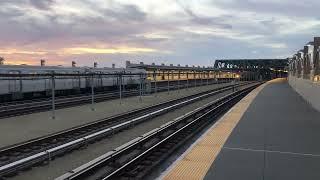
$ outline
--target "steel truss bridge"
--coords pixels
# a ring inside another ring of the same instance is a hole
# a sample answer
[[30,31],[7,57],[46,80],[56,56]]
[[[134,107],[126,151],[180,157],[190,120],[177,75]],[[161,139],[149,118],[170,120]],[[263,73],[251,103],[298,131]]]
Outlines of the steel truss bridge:
[[226,70],[234,72],[238,72],[241,73],[243,78],[254,77],[254,79],[261,79],[265,80],[274,78],[279,77],[286,77],[287,75],[288,59],[217,59],[219,60],[215,60],[214,68],[222,70]]

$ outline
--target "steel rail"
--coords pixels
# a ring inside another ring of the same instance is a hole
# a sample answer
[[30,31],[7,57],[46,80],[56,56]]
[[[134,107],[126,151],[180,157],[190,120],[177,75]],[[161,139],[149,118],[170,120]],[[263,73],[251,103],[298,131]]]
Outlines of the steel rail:
[[[167,143],[167,150],[162,150],[163,154],[170,153],[181,145],[189,138],[191,137],[202,128],[211,121],[215,121],[218,116],[232,106],[245,95],[257,86],[257,84],[243,90],[229,94],[213,102],[211,102],[195,110],[173,120],[133,140],[77,168],[57,178],[57,180],[85,179],[94,176],[94,179],[116,179],[122,177],[139,179],[143,177],[147,172],[142,175],[130,174],[130,167],[134,169],[139,168],[136,172],[142,173],[144,168],[150,171],[154,166],[162,161],[164,156],[159,153],[157,158],[150,153],[154,152],[162,146]],[[141,148],[152,141],[152,139],[158,139],[154,143],[147,148]],[[141,160],[146,158],[149,154],[152,158],[149,162]],[[127,157],[135,150],[140,151],[131,157]],[[127,158],[122,162],[116,162],[123,158]],[[176,137],[180,134],[180,140]],[[161,138],[164,134],[166,135],[162,138]]]
[[[216,94],[232,89],[232,85],[220,88],[177,99],[169,101],[145,108],[139,109],[131,112],[105,119],[100,120],[96,122],[90,123],[47,136],[39,138],[5,148],[0,150],[0,163],[2,161],[0,168],[0,177],[15,172],[19,170],[50,159],[55,156],[67,152],[68,150],[75,149],[96,140],[115,133],[122,129],[134,126],[134,125],[177,108]],[[249,83],[245,83],[237,86],[242,86]]]

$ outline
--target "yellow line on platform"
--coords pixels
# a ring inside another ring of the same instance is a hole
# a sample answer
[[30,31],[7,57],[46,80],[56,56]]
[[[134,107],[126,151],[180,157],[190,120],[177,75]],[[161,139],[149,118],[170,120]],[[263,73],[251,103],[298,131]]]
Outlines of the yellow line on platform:
[[260,86],[251,92],[239,102],[204,134],[186,153],[182,155],[180,159],[171,166],[162,179],[167,180],[194,180],[203,179],[207,172],[210,167],[214,165],[214,161],[234,128],[238,123],[245,112],[251,103],[258,94],[267,84],[272,83],[280,82],[286,79],[282,78],[278,78],[270,81]]

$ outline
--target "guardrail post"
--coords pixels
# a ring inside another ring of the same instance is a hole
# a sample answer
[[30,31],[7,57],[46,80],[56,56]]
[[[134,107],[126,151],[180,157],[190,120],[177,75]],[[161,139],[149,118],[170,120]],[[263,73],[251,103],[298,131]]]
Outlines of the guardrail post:
[[46,151],[46,152],[48,156],[48,163],[49,165],[52,158],[51,157],[51,153],[48,151]]
[[52,119],[55,119],[55,76],[53,71],[52,74],[51,78],[52,86]]
[[94,75],[92,72],[91,83],[91,110],[94,111],[95,110],[94,105],[95,101],[94,103]]

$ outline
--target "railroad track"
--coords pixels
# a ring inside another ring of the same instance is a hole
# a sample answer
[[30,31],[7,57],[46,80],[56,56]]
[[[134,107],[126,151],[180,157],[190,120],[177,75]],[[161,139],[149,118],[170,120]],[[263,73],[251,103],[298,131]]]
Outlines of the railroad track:
[[225,112],[258,85],[256,84],[243,90],[232,93],[221,98],[213,102],[207,104],[197,109],[163,125],[115,149],[59,177],[58,180],[73,179],[143,179],[150,171],[164,160],[173,152],[210,123],[216,120],[221,114]]
[[227,95],[213,102],[211,102],[193,111],[171,121],[145,134],[140,136],[133,140],[75,169],[57,178],[58,180],[100,179],[143,179],[154,168],[167,158],[178,148],[204,128],[209,124],[215,121],[225,112],[244,97],[248,93],[260,84],[256,84],[245,89]]
[[[42,101],[34,101],[25,103],[3,106],[0,107],[0,118],[4,118],[9,117],[16,116],[33,113],[38,112],[46,111],[51,109],[52,108],[52,104],[51,100],[46,100]],[[76,106],[89,103],[91,102],[91,96],[89,95],[87,96],[73,97],[69,98],[69,97],[57,99],[55,102],[55,105],[56,109],[66,108],[67,107]],[[119,97],[119,93],[108,93],[104,94],[98,94],[94,96],[94,101],[96,102],[100,102],[108,100],[115,99]],[[136,96],[140,93],[137,91],[125,91],[122,93],[122,97]]]
[[[110,136],[120,131],[133,126],[136,124],[149,120],[155,117],[183,106],[220,93],[233,89],[235,87],[230,85],[225,87],[220,88],[173,100],[133,111],[97,121],[56,133],[39,138],[0,149],[0,177],[14,174],[26,168],[29,168],[37,164],[49,161],[55,157],[63,154],[67,152],[81,147],[89,143],[94,142],[107,136]],[[250,83],[242,83],[235,86],[242,86],[247,85]]]
[[[39,100],[28,100],[20,102],[16,102],[0,104],[0,119],[3,118],[28,114],[50,110],[52,107],[52,102],[50,98],[47,98]],[[80,96],[70,96],[57,98],[55,101],[55,108],[58,109],[75,106],[91,103],[91,95],[82,95]],[[115,99],[119,98],[119,92],[109,92],[107,93],[96,94],[94,97],[94,102],[102,102],[108,100]],[[122,92],[122,97],[138,96],[141,93],[137,90],[128,90]],[[168,87],[166,86],[157,86],[157,92],[167,91]],[[173,90],[181,87],[183,85],[176,86],[178,85],[169,86],[169,89]]]

